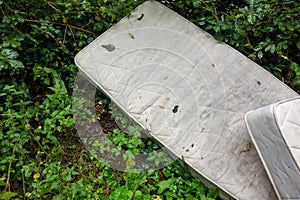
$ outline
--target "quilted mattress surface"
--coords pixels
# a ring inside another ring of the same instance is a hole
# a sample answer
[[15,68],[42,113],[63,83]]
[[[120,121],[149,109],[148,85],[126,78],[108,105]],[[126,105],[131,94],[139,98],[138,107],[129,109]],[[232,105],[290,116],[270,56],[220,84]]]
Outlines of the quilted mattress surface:
[[280,199],[300,199],[300,98],[294,98],[264,107],[247,113],[246,118],[246,122],[253,142],[258,151],[277,194]]
[[275,199],[276,195],[274,190],[256,150],[251,145],[251,141],[244,120],[245,112],[289,98],[297,96],[297,94],[265,70],[229,46],[216,40],[210,35],[176,13],[156,1],[147,1],[135,9],[130,16],[123,19],[100,36],[76,55],[75,60],[76,64],[86,77],[105,93],[125,112],[145,129],[174,156],[180,158],[184,157],[187,164],[202,178],[213,185],[218,187],[232,197],[238,199]]

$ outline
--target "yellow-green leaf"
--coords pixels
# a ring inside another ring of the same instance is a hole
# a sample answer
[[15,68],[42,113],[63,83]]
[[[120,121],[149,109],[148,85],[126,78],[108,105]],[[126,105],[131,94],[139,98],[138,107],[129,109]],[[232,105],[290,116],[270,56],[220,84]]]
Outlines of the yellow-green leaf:
[[19,194],[12,192],[2,191],[0,194],[0,200],[8,200],[13,197]]
[[37,178],[38,180],[40,176],[40,173],[38,172],[34,174],[33,177],[36,182]]

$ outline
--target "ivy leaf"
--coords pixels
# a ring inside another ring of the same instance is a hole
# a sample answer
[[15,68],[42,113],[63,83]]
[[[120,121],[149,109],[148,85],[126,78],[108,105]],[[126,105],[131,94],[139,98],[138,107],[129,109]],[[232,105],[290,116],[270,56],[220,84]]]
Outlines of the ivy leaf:
[[10,47],[8,46],[16,48],[17,47],[21,46],[21,43],[17,41],[12,39],[13,40],[7,40],[3,42],[3,47]]
[[277,47],[273,44],[272,46],[271,44],[270,51],[272,54],[275,52],[276,48]]
[[6,48],[1,51],[2,56],[6,57],[8,59],[15,59],[18,55],[19,54],[15,51],[11,49]]
[[300,68],[298,64],[294,62],[292,62],[290,66],[291,69],[295,72],[296,76],[300,76]]
[[264,52],[260,51],[258,53],[258,57],[260,60],[263,56],[263,53]]
[[23,63],[17,60],[10,60],[8,61],[11,66],[12,67],[16,69],[17,68],[24,68],[24,67]]

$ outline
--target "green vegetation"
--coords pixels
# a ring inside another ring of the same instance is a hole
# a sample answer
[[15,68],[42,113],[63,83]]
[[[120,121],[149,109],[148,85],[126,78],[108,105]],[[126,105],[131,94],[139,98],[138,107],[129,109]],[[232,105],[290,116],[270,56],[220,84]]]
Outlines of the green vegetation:
[[[217,191],[207,189],[187,171],[186,166],[179,165],[177,161],[160,170],[151,170],[146,173],[128,173],[116,171],[97,159],[95,154],[91,153],[85,149],[74,128],[74,120],[71,107],[73,86],[77,71],[73,61],[75,54],[104,31],[130,13],[142,0],[117,1],[113,0],[48,0],[24,0],[12,1],[0,0],[0,127],[0,199],[158,199],[216,199]],[[160,1],[168,6],[217,38],[229,44],[264,67],[297,91],[300,92],[300,15],[300,3],[296,1],[266,0],[233,1],[215,0],[181,0],[176,1]],[[155,144],[137,137],[130,141],[125,131],[140,135],[140,129],[129,125],[122,130],[114,128],[108,135],[115,138],[116,144],[120,140],[132,150],[128,156],[134,158],[135,151],[146,151],[157,148]],[[99,96],[99,102],[107,106],[107,98]],[[110,113],[110,105],[102,108]]]

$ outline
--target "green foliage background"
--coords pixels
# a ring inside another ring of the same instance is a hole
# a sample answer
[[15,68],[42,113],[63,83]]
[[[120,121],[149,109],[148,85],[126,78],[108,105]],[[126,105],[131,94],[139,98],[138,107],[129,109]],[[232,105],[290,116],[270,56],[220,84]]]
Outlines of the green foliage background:
[[[73,59],[77,52],[126,15],[144,0],[128,0],[124,1],[108,0],[51,0],[20,0],[16,1],[0,0],[0,139],[0,199],[39,199],[139,199],[216,199],[216,191],[205,188],[198,179],[191,176],[185,167],[175,163],[162,169],[145,173],[123,173],[115,171],[99,161],[91,154],[85,150],[74,129],[74,121],[71,109],[73,85],[77,72]],[[295,90],[300,92],[300,36],[300,5],[299,1],[281,0],[243,0],[239,1],[219,0],[160,1],[220,40],[229,44],[268,70]]]

